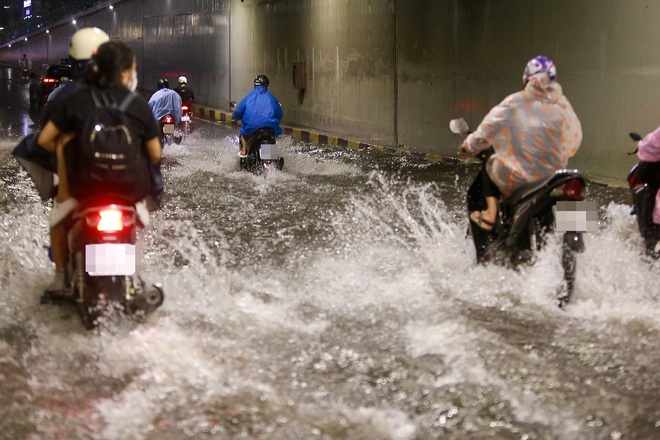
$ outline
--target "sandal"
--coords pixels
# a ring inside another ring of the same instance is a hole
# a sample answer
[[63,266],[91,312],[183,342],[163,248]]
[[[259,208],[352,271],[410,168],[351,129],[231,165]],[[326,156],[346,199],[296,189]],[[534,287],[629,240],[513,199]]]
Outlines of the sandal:
[[470,220],[477,224],[481,228],[487,231],[492,231],[495,225],[495,223],[490,222],[484,219],[483,216],[484,211],[473,211],[470,215]]

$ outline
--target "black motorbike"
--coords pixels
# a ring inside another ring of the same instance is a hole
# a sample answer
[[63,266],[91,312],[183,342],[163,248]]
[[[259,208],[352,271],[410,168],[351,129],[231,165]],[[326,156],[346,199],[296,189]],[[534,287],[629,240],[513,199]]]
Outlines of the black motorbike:
[[131,315],[145,315],[154,311],[163,303],[164,295],[162,287],[158,284],[146,284],[137,272],[139,257],[136,247],[136,231],[140,223],[135,206],[117,197],[107,197],[103,200],[91,201],[82,204],[73,212],[73,224],[68,236],[70,252],[67,265],[68,288],[61,294],[45,292],[42,303],[72,303],[79,312],[83,324],[88,330],[100,325],[103,318],[112,316],[115,310]]
[[255,173],[261,173],[272,168],[283,170],[284,159],[280,154],[276,141],[274,130],[269,127],[262,127],[254,132],[247,140],[247,157],[240,157],[240,169]]
[[192,105],[185,102],[182,106],[182,115],[180,125],[180,129],[183,135],[187,135],[191,134],[194,130],[194,125],[192,119],[193,113],[192,109]]
[[[574,287],[576,268],[576,254],[584,252],[583,232],[594,230],[597,225],[597,211],[595,203],[584,201],[586,182],[580,172],[574,169],[562,169],[545,179],[522,188],[511,196],[499,198],[497,218],[492,230],[487,231],[470,220],[470,229],[477,251],[477,260],[482,263],[494,263],[510,267],[515,267],[521,264],[532,264],[535,258],[535,254],[543,248],[550,234],[562,234],[561,257],[564,276],[564,282],[557,294],[560,307],[564,307],[570,300]],[[479,188],[480,181],[479,176],[468,192],[468,213],[485,210],[486,206]],[[492,147],[476,155],[483,163],[482,171],[489,157],[495,152]]]
[[170,145],[174,143],[178,144],[182,141],[182,136],[177,136],[175,128],[175,120],[173,116],[169,114],[167,114],[160,119],[161,142],[161,146],[164,147]]
[[[660,225],[653,222],[653,211],[655,207],[656,195],[660,187],[660,162],[649,162],[641,161],[633,167],[627,178],[633,201],[633,209],[631,214],[636,215],[638,225],[640,233],[644,241],[646,253],[655,259],[660,258]],[[643,138],[637,133],[630,133],[630,138],[637,142]],[[635,154],[638,150],[634,150],[631,154]]]

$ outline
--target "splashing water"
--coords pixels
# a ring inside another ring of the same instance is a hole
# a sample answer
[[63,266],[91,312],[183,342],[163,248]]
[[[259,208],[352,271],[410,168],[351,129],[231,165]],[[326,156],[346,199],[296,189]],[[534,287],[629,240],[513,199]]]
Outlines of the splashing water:
[[91,332],[83,330],[72,310],[37,304],[40,293],[49,281],[51,265],[46,256],[48,206],[40,202],[25,173],[9,157],[10,145],[0,143],[0,199],[3,241],[1,253],[0,375],[7,378],[0,387],[0,431],[12,438],[153,439],[157,438],[392,439],[469,438],[615,438],[626,435],[651,438],[660,419],[659,374],[658,261],[646,261],[630,208],[617,202],[605,205],[600,230],[586,237],[586,253],[579,255],[576,291],[568,309],[558,309],[553,295],[562,276],[558,243],[551,241],[533,266],[516,270],[476,265],[458,193],[466,187],[462,172],[441,171],[436,181],[428,181],[430,169],[403,162],[397,172],[380,166],[378,156],[299,144],[287,137],[278,141],[285,154],[285,169],[259,176],[238,171],[236,135],[224,128],[207,127],[166,150],[164,209],[153,214],[151,227],[143,232],[143,277],[165,285],[165,303],[142,323],[126,319]]

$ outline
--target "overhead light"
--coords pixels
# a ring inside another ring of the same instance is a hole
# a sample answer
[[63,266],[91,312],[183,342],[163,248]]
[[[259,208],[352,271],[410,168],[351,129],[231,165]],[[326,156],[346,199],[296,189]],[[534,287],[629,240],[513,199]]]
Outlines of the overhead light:
[[48,35],[49,34],[49,30],[48,29],[45,31]]
[[26,37],[25,36],[24,41],[28,41],[28,38]]
[[74,25],[77,23],[75,19],[73,19],[72,22],[73,26]]
[[115,9],[114,8],[113,5],[110,5],[109,8],[111,10]]

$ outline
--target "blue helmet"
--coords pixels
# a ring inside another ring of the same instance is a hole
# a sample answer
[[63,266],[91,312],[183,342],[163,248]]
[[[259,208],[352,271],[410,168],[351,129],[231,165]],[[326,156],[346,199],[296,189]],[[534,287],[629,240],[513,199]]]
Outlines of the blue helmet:
[[523,83],[527,83],[530,78],[531,77],[537,74],[546,73],[550,81],[553,82],[556,80],[557,75],[555,66],[552,60],[544,56],[536,56],[529,61],[526,66],[523,75]]

